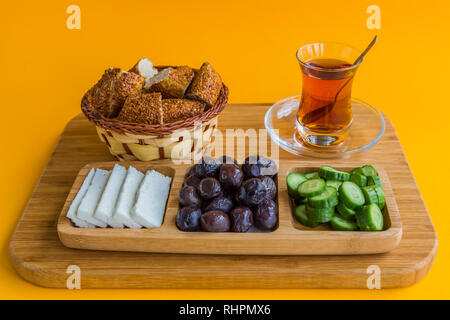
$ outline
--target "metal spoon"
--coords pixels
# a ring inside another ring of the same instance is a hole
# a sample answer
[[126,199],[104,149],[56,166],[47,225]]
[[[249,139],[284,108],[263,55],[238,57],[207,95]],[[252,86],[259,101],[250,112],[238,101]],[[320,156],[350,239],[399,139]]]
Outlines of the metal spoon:
[[[350,77],[343,85],[336,94],[333,102],[322,107],[314,110],[306,114],[302,119],[303,124],[308,124],[316,121],[320,119],[331,111],[336,103],[339,95],[346,85],[350,82],[353,77]],[[367,47],[355,61],[352,66],[358,65],[362,61],[364,57],[369,51],[377,41],[378,37],[376,34],[373,39]]]

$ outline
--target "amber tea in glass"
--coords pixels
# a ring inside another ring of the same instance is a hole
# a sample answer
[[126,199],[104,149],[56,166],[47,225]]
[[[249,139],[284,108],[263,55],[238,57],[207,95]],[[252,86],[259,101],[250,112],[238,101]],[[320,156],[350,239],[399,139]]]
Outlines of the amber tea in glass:
[[359,51],[343,44],[335,43],[314,43],[301,47],[297,52],[297,56],[302,72],[302,94],[297,117],[297,130],[303,142],[320,147],[332,146],[342,143],[347,136],[352,121],[351,98],[352,84],[358,65],[352,65],[352,61],[357,58]]

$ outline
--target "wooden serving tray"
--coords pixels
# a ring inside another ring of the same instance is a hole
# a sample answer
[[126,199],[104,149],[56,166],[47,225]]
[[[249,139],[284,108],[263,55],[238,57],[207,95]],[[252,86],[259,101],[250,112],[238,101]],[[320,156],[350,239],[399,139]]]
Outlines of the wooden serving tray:
[[[77,228],[66,216],[70,205],[91,168],[111,170],[117,162],[108,162],[89,164],[80,170],[59,217],[57,228],[59,237],[64,245],[71,248],[101,250],[171,253],[259,255],[317,255],[370,254],[387,252],[395,248],[400,241],[402,232],[400,218],[389,180],[384,170],[377,168],[385,191],[386,207],[383,211],[384,217],[384,230],[379,232],[348,232],[331,230],[325,225],[314,229],[305,227],[298,223],[293,216],[285,181],[288,173],[294,171],[305,173],[317,170],[317,167],[299,167],[295,161],[284,161],[279,164],[278,186],[279,224],[273,232],[234,233],[186,232],[181,231],[176,227],[175,220],[179,207],[177,197],[185,176],[191,165],[174,165],[170,160],[147,163],[137,162],[121,162],[126,168],[130,165],[143,172],[153,169],[173,178],[163,223],[160,228],[149,229]],[[335,167],[348,172],[353,168],[345,167]]]
[[[335,255],[331,256],[305,255],[289,256],[172,254],[135,252],[115,252],[71,249],[64,246],[59,239],[56,226],[61,211],[79,170],[88,163],[112,161],[112,157],[102,142],[98,138],[94,126],[80,114],[68,123],[42,175],[23,212],[10,242],[10,252],[13,266],[21,277],[37,285],[56,288],[66,288],[68,265],[80,266],[82,288],[244,288],[367,288],[368,266],[379,266],[381,273],[381,288],[388,288],[409,286],[423,278],[432,267],[438,244],[436,233],[397,136],[391,123],[386,116],[386,132],[377,145],[365,153],[353,156],[349,159],[328,160],[297,157],[279,149],[280,162],[290,160],[303,167],[316,167],[326,163],[334,166],[357,167],[368,163],[384,169],[389,177],[402,222],[403,232],[399,245],[388,253],[367,255]],[[251,105],[228,105],[219,118],[219,129],[234,128],[264,130],[264,117],[269,105],[255,104]],[[18,212],[4,212],[14,215]]]

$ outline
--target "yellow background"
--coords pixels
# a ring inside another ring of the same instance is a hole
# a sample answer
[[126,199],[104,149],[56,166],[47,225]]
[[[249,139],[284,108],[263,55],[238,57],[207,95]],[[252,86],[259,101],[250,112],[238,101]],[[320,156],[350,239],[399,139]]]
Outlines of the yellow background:
[[[283,298],[288,299],[337,298],[450,298],[449,163],[450,120],[449,48],[450,20],[447,15],[450,8],[448,1],[384,0],[244,1],[232,0],[110,1],[62,0],[56,1],[2,1],[0,5],[0,25],[1,159],[3,166],[0,187],[1,221],[0,298],[219,298]],[[230,103],[273,102],[300,92],[300,73],[295,57],[295,50],[302,44],[313,41],[329,40],[345,42],[362,49],[376,33],[381,37],[360,68],[354,86],[354,95],[372,104],[389,116],[395,126],[438,233],[439,247],[435,265],[425,279],[409,288],[377,291],[361,290],[133,290],[82,290],[77,292],[39,288],[24,281],[16,275],[9,258],[8,245],[11,234],[65,124],[80,111],[80,97],[101,75],[105,68],[113,66],[128,68],[140,57],[147,56],[157,64],[186,64],[197,67],[205,60],[212,62],[231,89]],[[72,3],[81,7],[81,30],[68,30],[66,26],[66,9]],[[373,3],[381,8],[381,30],[373,31],[366,27],[367,7]]]

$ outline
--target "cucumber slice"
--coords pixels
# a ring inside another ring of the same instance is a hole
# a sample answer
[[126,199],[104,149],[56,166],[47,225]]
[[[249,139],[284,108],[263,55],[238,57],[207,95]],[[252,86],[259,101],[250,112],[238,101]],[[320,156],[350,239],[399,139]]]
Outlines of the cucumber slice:
[[361,231],[379,231],[383,230],[383,216],[378,205],[374,204],[370,204],[363,207],[356,215],[357,223]]
[[375,204],[379,205],[379,202],[377,193],[374,188],[374,186],[367,186],[362,189],[364,196],[365,200],[365,204]]
[[352,173],[350,176],[350,181],[351,181],[355,183],[360,187],[365,187],[367,184],[368,179],[366,176],[356,173]]
[[345,206],[346,205],[342,202],[340,202],[337,206],[337,211],[341,214],[344,219],[351,220],[349,219],[354,219],[356,212],[356,211]]
[[302,204],[306,204],[308,202],[308,198],[304,197],[297,197],[299,198],[295,198],[294,201],[295,205],[297,206]]
[[353,221],[349,221],[337,215],[336,215],[330,220],[331,227],[333,230],[344,231],[354,231],[358,229],[358,228],[357,224]]
[[379,186],[373,186],[373,188],[375,191],[377,195],[378,199],[378,205],[381,211],[385,207],[386,201],[385,203],[385,198],[383,189]]
[[308,180],[309,179],[319,178],[319,173],[317,172],[309,172],[311,173],[306,173],[305,176]]
[[308,217],[311,221],[318,222],[322,223],[329,222],[334,215],[335,213],[335,207],[325,208],[314,208],[308,205],[307,203],[306,208],[306,212]]
[[308,180],[300,184],[298,188],[298,192],[299,196],[304,197],[311,197],[317,195],[321,193],[325,190],[326,186],[326,184],[324,180],[319,178],[315,178],[315,179]]
[[349,181],[344,181],[346,182],[343,182],[339,189],[339,198],[347,208],[353,209],[357,208],[365,204],[365,200],[364,195],[361,189],[358,185],[353,182]]
[[363,175],[368,176],[376,176],[378,175],[375,169],[372,165],[365,165],[361,168]]
[[334,180],[327,180],[326,183],[327,186],[329,186],[333,187],[337,190],[339,190],[339,188],[342,183],[342,181]]
[[372,185],[376,185],[380,187],[382,187],[382,184],[380,178],[377,176],[368,176],[367,179],[367,184],[368,186]]
[[307,214],[306,213],[306,206],[304,205],[300,205],[296,207],[295,212],[295,217],[302,225],[313,228],[317,227],[320,223],[309,219]]
[[319,170],[319,176],[325,179],[330,180],[334,180],[345,181],[349,180],[350,176],[351,175],[345,172],[339,171],[329,166],[321,166]]
[[325,191],[318,195],[308,198],[308,205],[314,208],[327,208],[336,206],[339,203],[337,194],[337,190],[333,187],[327,186],[325,189]]
[[307,179],[303,174],[296,172],[292,172],[287,175],[286,180],[289,195],[294,198],[300,197],[299,196],[297,190],[299,185],[303,182],[307,180]]
[[356,173],[362,175],[364,175],[362,169],[363,168],[355,168],[349,173],[353,174],[351,173]]

